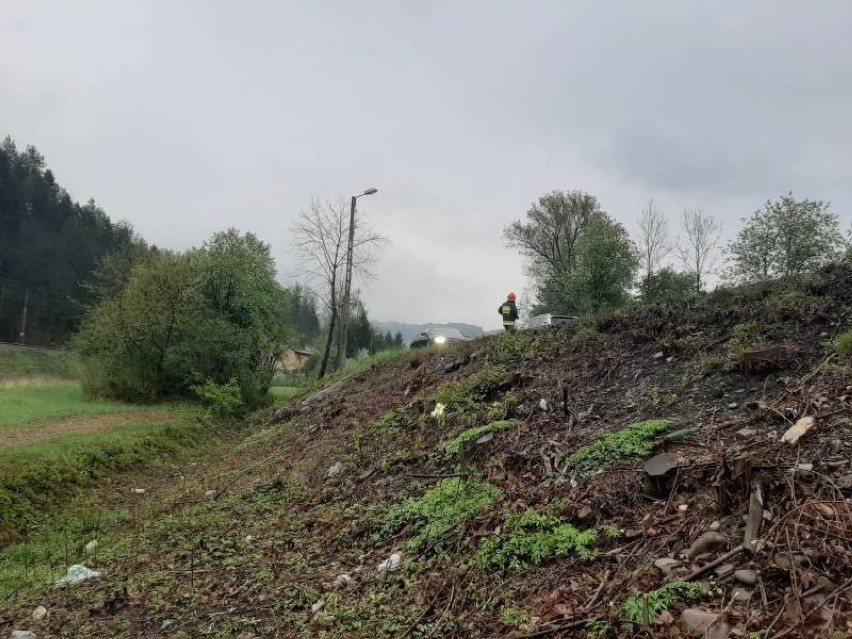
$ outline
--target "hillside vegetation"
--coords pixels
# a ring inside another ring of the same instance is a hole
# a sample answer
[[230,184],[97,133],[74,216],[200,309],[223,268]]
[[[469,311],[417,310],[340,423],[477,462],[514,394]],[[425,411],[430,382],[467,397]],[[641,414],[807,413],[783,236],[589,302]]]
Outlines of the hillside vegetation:
[[[101,577],[59,590],[49,584],[68,568],[61,560],[31,585],[3,595],[0,631],[32,630],[40,637],[292,637],[319,638],[657,636],[711,633],[716,637],[839,637],[852,630],[850,537],[852,354],[852,269],[837,266],[794,290],[773,286],[726,290],[683,305],[633,308],[575,328],[481,339],[456,350],[422,351],[356,374],[274,412],[269,422],[184,482],[163,475],[144,494],[120,497],[139,512],[99,540],[98,553],[84,559]],[[788,431],[796,423],[804,434],[793,442]],[[31,615],[42,604],[48,615],[36,622]]]

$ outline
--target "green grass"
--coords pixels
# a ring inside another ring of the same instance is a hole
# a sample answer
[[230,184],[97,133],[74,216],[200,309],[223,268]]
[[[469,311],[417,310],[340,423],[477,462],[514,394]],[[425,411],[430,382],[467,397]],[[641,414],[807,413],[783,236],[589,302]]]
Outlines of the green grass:
[[[139,406],[117,402],[99,401],[87,401],[80,386],[69,382],[68,385],[0,389],[0,430],[41,420],[50,420],[118,413],[141,410]],[[165,406],[145,407],[145,410],[165,410]]]
[[42,353],[0,349],[0,380],[5,380],[23,377],[47,377],[70,378],[75,377],[75,363],[72,356],[65,354],[48,354]]
[[289,401],[305,393],[305,389],[301,387],[291,386],[274,386],[270,388],[270,393],[276,402],[285,401]]
[[0,449],[0,547],[27,534],[29,530],[43,522],[53,512],[86,489],[96,486],[107,474],[140,466],[174,455],[198,445],[207,435],[206,428],[188,412],[181,421],[152,419],[128,422],[99,433],[71,435],[43,442]]

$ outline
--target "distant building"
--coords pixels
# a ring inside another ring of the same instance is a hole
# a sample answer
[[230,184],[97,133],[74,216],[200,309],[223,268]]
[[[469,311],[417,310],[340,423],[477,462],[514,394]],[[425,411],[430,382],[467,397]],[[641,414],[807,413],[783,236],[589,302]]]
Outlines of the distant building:
[[279,359],[276,366],[276,370],[288,372],[292,372],[302,370],[313,355],[313,351],[307,347],[295,348],[291,347],[285,351]]

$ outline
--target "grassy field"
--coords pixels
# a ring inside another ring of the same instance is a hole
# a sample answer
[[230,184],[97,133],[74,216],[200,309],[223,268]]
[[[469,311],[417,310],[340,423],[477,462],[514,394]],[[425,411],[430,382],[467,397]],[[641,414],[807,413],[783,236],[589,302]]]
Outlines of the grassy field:
[[48,378],[69,379],[75,376],[76,363],[73,357],[64,353],[51,354],[4,349],[0,351],[0,383],[7,381],[25,381],[29,378]]
[[[94,401],[86,401],[79,385],[70,381],[61,385],[56,384],[24,386],[0,389],[0,432],[7,428],[31,423],[31,422],[120,413],[141,410],[138,406],[116,402]],[[159,408],[148,408],[147,410],[163,410]]]

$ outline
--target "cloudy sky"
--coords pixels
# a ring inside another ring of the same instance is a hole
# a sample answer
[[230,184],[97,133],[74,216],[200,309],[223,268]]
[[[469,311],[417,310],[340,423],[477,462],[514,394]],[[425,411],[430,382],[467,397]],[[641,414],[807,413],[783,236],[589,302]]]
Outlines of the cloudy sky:
[[361,200],[359,211],[392,240],[363,294],[375,320],[466,321],[493,328],[500,324],[495,308],[508,290],[525,291],[522,258],[502,245],[501,229],[523,215],[533,200],[551,189],[581,189],[597,195],[604,208],[633,229],[641,207],[651,197],[675,220],[685,207],[704,209],[722,219],[726,238],[736,231],[740,218],[782,193],[830,201],[848,229],[852,199],[852,1],[832,1],[519,1],[177,0],[0,0],[0,134],[39,147],[59,180],[78,199],[94,198],[113,218],[129,220],[148,241],[174,248],[188,248],[229,225],[255,232],[271,243],[285,281],[297,270],[289,229],[312,197],[347,197],[372,186],[380,193]]

